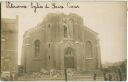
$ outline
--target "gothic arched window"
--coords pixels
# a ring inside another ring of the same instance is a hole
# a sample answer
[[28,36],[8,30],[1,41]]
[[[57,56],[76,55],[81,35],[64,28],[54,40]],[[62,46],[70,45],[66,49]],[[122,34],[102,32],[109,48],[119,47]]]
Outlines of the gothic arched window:
[[49,29],[51,26],[49,23],[48,25]]
[[86,58],[92,58],[93,54],[92,53],[92,44],[89,40],[86,44]]
[[35,51],[35,55],[36,57],[39,56],[40,50],[40,42],[41,41],[37,40],[34,42],[34,46],[35,50],[33,51]]
[[68,27],[64,26],[64,38],[67,38],[67,28]]
[[73,49],[69,47],[65,49],[65,55],[69,56],[73,56]]

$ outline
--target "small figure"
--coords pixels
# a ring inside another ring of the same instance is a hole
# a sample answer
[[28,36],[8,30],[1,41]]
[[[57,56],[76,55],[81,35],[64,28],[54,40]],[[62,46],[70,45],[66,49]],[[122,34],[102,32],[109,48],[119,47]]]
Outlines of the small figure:
[[109,76],[109,81],[112,81],[112,76],[109,72],[108,78]]
[[94,73],[93,80],[96,80],[96,73]]
[[106,72],[104,72],[104,80],[107,81],[106,74]]

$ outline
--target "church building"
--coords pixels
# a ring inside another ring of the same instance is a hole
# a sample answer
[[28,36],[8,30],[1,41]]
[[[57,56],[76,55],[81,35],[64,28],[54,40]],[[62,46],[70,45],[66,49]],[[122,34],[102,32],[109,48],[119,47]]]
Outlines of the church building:
[[43,20],[43,21],[33,28],[32,28],[25,32],[24,36],[23,37],[22,56],[21,63],[23,66],[25,70],[25,72],[40,72],[42,68],[43,69],[49,70],[51,69],[62,70],[66,68],[70,68],[75,70],[78,71],[88,71],[97,70],[101,68],[101,59],[100,48],[99,44],[98,33],[95,32],[84,25],[82,17],[79,16],[79,15],[72,13],[68,14],[60,13],[49,13]]

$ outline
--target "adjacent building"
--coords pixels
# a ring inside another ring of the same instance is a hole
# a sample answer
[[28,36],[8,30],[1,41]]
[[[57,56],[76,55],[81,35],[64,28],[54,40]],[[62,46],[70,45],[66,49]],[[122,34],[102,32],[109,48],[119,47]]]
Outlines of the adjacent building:
[[17,19],[12,19],[2,18],[1,23],[1,72],[7,72],[11,74],[13,73],[13,74],[17,72],[17,66],[18,60],[17,62],[18,54],[18,17],[15,18]]
[[33,28],[32,28],[25,32],[24,36],[23,37],[22,56],[22,65],[24,66],[25,72],[38,72],[42,69],[50,70],[51,69],[60,69],[71,68],[77,71],[88,71],[97,70],[101,68],[101,59],[100,48],[99,44],[98,33],[95,32],[83,24],[83,20],[82,17],[78,16],[77,14],[71,13],[67,15],[68,14],[60,13],[49,13],[43,20],[43,21]]

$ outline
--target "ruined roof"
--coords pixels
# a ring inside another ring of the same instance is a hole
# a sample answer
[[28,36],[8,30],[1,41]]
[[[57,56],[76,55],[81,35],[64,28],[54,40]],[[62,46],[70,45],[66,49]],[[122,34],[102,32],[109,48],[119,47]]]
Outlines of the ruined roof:
[[58,22],[62,21],[62,20],[67,18],[68,19],[74,22],[74,23],[78,23],[78,24],[82,25],[86,28],[83,28],[88,31],[89,32],[90,32],[95,35],[99,34],[86,26],[85,27],[83,23],[83,18],[80,16],[74,13],[65,14],[63,13],[48,13],[42,21],[38,24],[36,24],[38,25],[33,28],[30,28],[29,30],[25,32],[25,36],[26,34],[30,34],[28,33],[38,28],[39,27],[40,29],[40,25],[42,27],[44,25],[49,22],[54,22],[58,21]]

